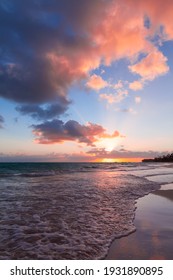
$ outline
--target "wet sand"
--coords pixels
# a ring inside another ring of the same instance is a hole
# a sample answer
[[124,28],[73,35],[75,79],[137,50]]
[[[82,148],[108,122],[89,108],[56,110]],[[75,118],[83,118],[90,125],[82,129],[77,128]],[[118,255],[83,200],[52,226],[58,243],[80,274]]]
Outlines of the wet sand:
[[137,230],[133,233],[128,236],[118,239],[114,240],[110,247],[106,259],[111,260],[124,260],[122,259],[131,260],[135,259],[138,260],[143,259],[147,260],[152,259],[160,259],[173,260],[173,246],[172,248],[173,240],[173,183],[164,185],[158,190],[144,197],[137,200],[137,207],[134,222],[135,226]]

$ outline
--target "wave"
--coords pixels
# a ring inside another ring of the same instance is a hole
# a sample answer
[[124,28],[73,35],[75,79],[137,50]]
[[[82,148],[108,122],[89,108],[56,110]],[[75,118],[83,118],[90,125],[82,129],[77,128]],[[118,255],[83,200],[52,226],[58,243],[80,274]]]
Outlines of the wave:
[[128,234],[135,230],[133,222],[135,211],[135,200],[140,197],[160,187],[158,185],[143,178],[139,178],[132,175],[118,175],[114,172],[107,171],[98,173],[97,171],[86,174],[81,172],[77,173],[67,173],[56,177],[52,180],[48,177],[32,181],[28,185],[28,180],[23,178],[21,182],[7,179],[6,185],[0,184],[1,198],[0,208],[1,216],[0,232],[1,246],[1,251],[0,258],[5,259],[102,259],[106,254],[112,240]]
[[53,176],[56,174],[53,172],[41,173],[37,172],[35,173],[4,173],[0,174],[0,178],[7,177],[5,178],[14,177],[42,177],[47,176],[45,177],[49,176]]

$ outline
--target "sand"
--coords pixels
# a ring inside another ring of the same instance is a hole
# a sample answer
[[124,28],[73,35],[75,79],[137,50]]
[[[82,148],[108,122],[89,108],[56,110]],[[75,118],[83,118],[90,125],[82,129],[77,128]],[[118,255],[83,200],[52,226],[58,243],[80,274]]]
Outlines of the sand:
[[137,259],[135,260],[146,259],[144,260],[154,259],[156,260],[161,259],[172,260],[173,258],[173,202],[173,184],[166,184],[161,187],[161,189],[154,192],[144,197],[137,200],[137,207],[134,222],[137,230],[133,233],[128,236],[118,239],[114,240],[108,252],[106,259],[111,260],[124,260],[122,259],[130,260]]

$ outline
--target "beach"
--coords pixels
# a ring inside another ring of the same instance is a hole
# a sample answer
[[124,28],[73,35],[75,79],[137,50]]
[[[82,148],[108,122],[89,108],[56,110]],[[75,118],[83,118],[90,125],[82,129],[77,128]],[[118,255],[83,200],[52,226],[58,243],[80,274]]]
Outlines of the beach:
[[[173,244],[173,183],[164,183],[159,190],[157,190],[143,197],[138,199],[136,203],[136,211],[135,216],[134,223],[136,230],[135,232],[125,237],[120,238],[113,241],[109,249],[106,259],[111,260],[115,259],[123,260],[127,259],[130,260],[141,259],[148,260],[152,259],[159,260],[172,260],[173,258],[172,244]],[[171,181],[172,175],[160,175],[152,177],[152,179],[158,182],[164,182]]]

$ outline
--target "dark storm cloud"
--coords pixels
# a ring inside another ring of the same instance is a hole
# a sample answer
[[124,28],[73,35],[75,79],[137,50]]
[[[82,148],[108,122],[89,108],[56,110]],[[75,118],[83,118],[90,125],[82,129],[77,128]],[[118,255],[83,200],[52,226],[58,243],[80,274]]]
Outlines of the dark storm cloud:
[[[6,63],[0,66],[0,96],[19,102],[37,103],[39,102],[41,103],[49,101],[53,99],[57,96],[57,90],[60,99],[62,102],[66,102],[65,83],[65,81],[63,86],[58,85],[51,82],[51,78],[49,74],[51,70],[48,64],[41,59],[37,62],[36,60],[25,61],[23,65],[18,65],[14,63],[9,63],[11,64]],[[56,84],[56,79],[53,80]]]
[[[58,13],[54,12],[55,22],[52,19],[47,11],[43,11],[46,1],[2,1],[0,5],[0,31],[1,35],[0,42],[0,96],[19,102],[41,103],[53,100],[55,97],[60,99],[63,102],[66,98],[68,86],[72,83],[74,77],[69,68],[68,63],[64,63],[63,57],[54,63],[54,57],[49,54],[55,51],[58,55],[66,41],[68,46],[68,35],[64,31],[65,27]],[[51,3],[55,5],[54,1],[49,1],[51,7]]]
[[68,103],[63,104],[59,103],[55,104],[52,104],[45,107],[44,108],[38,105],[33,104],[31,105],[26,104],[21,106],[16,107],[16,110],[20,112],[21,114],[25,115],[29,115],[33,118],[39,120],[44,120],[51,119],[60,115],[64,113],[67,109],[67,107]]
[[0,129],[3,128],[4,119],[2,115],[0,115]]
[[[15,1],[1,1],[0,6],[0,96],[22,103],[42,103],[51,101],[58,96],[62,102],[67,98],[67,91],[69,87],[73,82],[82,78],[87,74],[83,67],[85,63],[84,53],[87,57],[86,51],[90,43],[87,37],[80,33],[78,23],[81,29],[82,19],[86,17],[86,10],[90,9],[89,1],[73,1],[23,1],[17,0]],[[85,6],[85,16],[83,16]],[[95,7],[95,4],[91,6]]]

